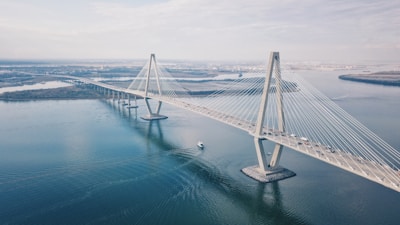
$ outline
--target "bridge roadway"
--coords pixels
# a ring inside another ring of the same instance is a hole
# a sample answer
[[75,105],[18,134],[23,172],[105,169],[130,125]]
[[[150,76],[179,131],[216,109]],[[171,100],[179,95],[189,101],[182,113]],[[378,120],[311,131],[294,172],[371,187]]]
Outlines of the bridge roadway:
[[[353,155],[343,150],[338,149],[334,149],[316,142],[309,141],[305,141],[299,137],[280,132],[281,131],[265,128],[263,128],[263,134],[259,138],[271,141],[312,157],[360,176],[399,192],[400,192],[400,172],[386,165],[384,165],[359,157]],[[187,102],[181,101],[177,98],[165,96],[156,95],[148,93],[148,98],[164,102],[205,116],[248,132],[250,135],[255,136],[255,124],[205,107],[192,104]],[[145,97],[144,91],[131,90],[80,77],[59,75],[60,77],[69,78],[111,90],[138,96]]]

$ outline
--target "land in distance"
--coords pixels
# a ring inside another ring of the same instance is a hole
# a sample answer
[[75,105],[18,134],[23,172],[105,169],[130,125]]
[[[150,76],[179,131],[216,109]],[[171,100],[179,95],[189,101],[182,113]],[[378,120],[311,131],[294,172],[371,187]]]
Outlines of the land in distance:
[[340,74],[339,79],[366,83],[377,84],[393,86],[400,86],[400,71],[389,71],[387,72],[380,72],[365,74],[355,74],[341,75]]

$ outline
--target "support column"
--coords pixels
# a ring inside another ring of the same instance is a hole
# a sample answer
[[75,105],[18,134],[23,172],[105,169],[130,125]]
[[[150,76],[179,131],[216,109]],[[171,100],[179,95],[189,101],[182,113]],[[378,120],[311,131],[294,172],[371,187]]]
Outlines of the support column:
[[169,117],[162,115],[159,114],[162,102],[160,101],[158,101],[158,105],[156,109],[156,113],[153,113],[153,112],[150,105],[149,100],[151,98],[145,97],[144,99],[145,101],[148,113],[149,114],[141,117],[141,118],[145,120],[155,120],[166,119]]
[[129,104],[127,103],[126,102],[126,101],[129,95],[127,93],[121,92],[122,96],[122,98],[121,102],[122,106],[125,106]]
[[279,180],[294,176],[295,176],[295,173],[291,171],[279,166],[279,162],[282,152],[283,146],[279,144],[275,144],[274,152],[271,159],[271,163],[269,165],[266,157],[262,140],[266,138],[264,136],[263,138],[265,114],[267,108],[270,85],[273,71],[275,71],[275,80],[277,99],[278,123],[278,128],[280,132],[284,132],[284,118],[282,96],[282,86],[281,81],[279,52],[271,52],[268,64],[268,68],[265,80],[261,101],[257,119],[256,129],[254,134],[254,140],[258,161],[258,165],[244,168],[241,172],[254,179],[263,182],[270,182]]
[[275,144],[274,152],[273,152],[269,166],[269,167],[273,168],[277,168],[279,165],[280,158],[282,153],[283,146],[279,144]]
[[265,172],[267,169],[267,161],[262,140],[257,137],[254,137],[254,142],[256,150],[258,162],[259,164],[259,169],[261,172]]
[[148,115],[140,117],[145,120],[156,120],[165,119],[169,117],[162,115],[159,114],[161,109],[162,102],[158,100],[158,104],[157,106],[156,111],[154,114],[151,108],[148,100],[150,99],[148,96],[148,90],[150,82],[150,78],[152,66],[153,62],[154,64],[154,68],[156,79],[157,86],[159,95],[162,95],[161,85],[160,84],[159,75],[157,70],[157,66],[155,56],[155,54],[151,54],[150,59],[149,65],[147,73],[145,88],[145,97],[144,97],[148,113]]
[[[277,108],[278,122],[278,129],[281,133],[285,132],[285,124],[283,108],[283,98],[282,81],[280,67],[280,61],[279,54],[275,55],[274,54],[275,68],[275,75],[276,97]],[[275,168],[279,166],[279,163],[283,148],[283,146],[279,144],[276,144],[271,159],[270,166],[271,168]]]
[[[134,95],[134,99],[135,105],[132,106],[130,102],[130,101],[129,99],[129,104],[127,108],[129,109],[134,108],[138,108],[137,101],[137,97],[138,96]],[[130,96],[129,94],[128,96]]]

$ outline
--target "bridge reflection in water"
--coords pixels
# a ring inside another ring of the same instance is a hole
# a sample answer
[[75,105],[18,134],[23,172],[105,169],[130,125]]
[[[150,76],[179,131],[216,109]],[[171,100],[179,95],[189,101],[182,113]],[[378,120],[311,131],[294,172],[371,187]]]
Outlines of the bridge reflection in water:
[[[122,104],[112,100],[104,100],[103,102],[126,120],[135,131],[149,141],[147,146],[149,153],[153,151],[150,145],[156,145],[158,149],[165,149],[169,158],[177,162],[175,166],[185,165],[185,171],[187,171],[193,176],[200,179],[199,183],[206,183],[213,186],[219,192],[221,192],[234,202],[239,203],[240,208],[250,213],[251,211],[249,220],[256,224],[261,221],[269,221],[275,224],[309,224],[304,216],[296,215],[291,211],[286,209],[283,203],[284,200],[280,190],[279,182],[274,182],[268,185],[262,182],[255,185],[245,186],[239,181],[224,173],[216,166],[198,155],[203,151],[193,147],[180,149],[163,135],[165,131],[160,120],[149,121],[146,125],[137,118],[138,109],[130,109],[122,106]],[[150,160],[158,161],[150,157]],[[199,192],[204,192],[204,190],[199,190]],[[157,173],[156,177],[161,175]],[[141,104],[140,107],[145,106]],[[197,202],[201,200],[194,200]]]

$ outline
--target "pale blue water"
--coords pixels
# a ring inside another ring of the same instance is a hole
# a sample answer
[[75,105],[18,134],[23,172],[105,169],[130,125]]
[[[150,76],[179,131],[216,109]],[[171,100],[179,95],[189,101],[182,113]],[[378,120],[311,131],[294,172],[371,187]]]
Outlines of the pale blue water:
[[[149,123],[137,117],[146,113],[142,101],[137,113],[132,109],[131,113],[111,101],[88,100],[62,101],[0,102],[0,224],[375,224],[399,224],[400,194],[364,179],[288,149],[284,151],[281,164],[297,173],[293,178],[269,184],[261,184],[240,173],[241,168],[257,163],[252,137],[246,133],[210,119],[164,104],[161,112],[170,117],[166,120]],[[400,88],[378,86],[337,80],[336,76],[328,74],[322,76],[309,73],[308,77],[325,93],[395,148],[400,150],[400,120],[398,114],[400,107]],[[197,149],[196,144],[200,138],[207,147],[203,150]]]

